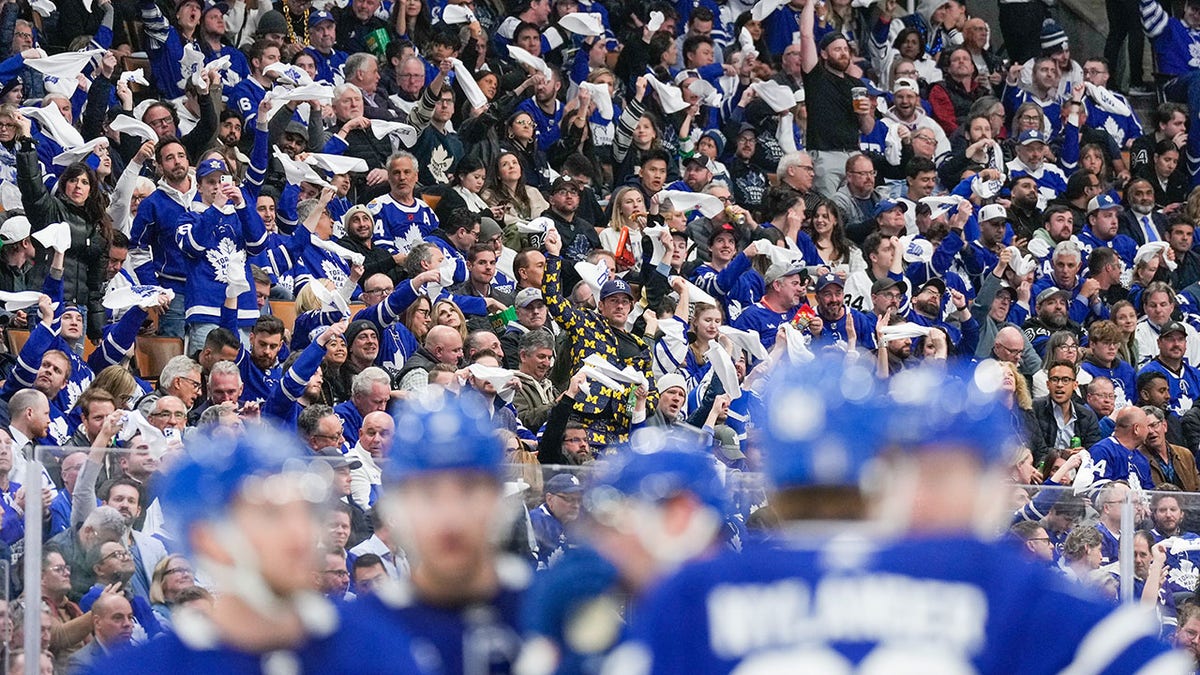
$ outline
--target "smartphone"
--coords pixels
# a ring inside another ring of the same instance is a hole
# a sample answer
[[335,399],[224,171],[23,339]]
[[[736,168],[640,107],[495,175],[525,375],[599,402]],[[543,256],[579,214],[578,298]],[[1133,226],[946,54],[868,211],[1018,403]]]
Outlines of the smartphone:
[[234,185],[234,178],[228,174],[223,174],[220,181],[223,186],[227,185],[231,186]]

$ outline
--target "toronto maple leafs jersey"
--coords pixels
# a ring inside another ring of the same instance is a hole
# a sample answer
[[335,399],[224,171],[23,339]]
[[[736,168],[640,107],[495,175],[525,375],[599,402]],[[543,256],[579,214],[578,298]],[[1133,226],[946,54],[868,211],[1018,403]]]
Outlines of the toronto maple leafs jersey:
[[1077,472],[1074,484],[1077,491],[1084,489],[1095,491],[1107,483],[1117,480],[1127,481],[1132,488],[1153,489],[1154,485],[1151,476],[1150,467],[1147,458],[1136,450],[1127,448],[1117,441],[1115,437],[1109,436],[1083,451],[1083,461]]
[[415,245],[422,242],[423,238],[438,228],[439,222],[432,209],[421,199],[415,198],[412,204],[404,205],[396,201],[389,193],[369,201],[367,207],[375,219],[374,244],[393,254],[401,252],[407,253]]
[[[193,263],[187,271],[185,316],[188,323],[217,323],[220,318],[228,280],[227,267],[230,257],[241,250],[249,256],[265,251],[268,233],[243,188],[243,205],[226,214],[221,208],[206,205],[201,201],[193,201],[189,210],[182,215],[175,236],[177,245]],[[238,327],[250,328],[260,315],[254,292],[243,292],[238,299]],[[253,279],[247,259],[244,263],[246,279]]]
[[378,617],[359,602],[306,612],[305,622],[314,624],[322,622],[330,615],[330,626],[313,627],[306,642],[294,649],[273,651],[265,654],[250,653],[221,642],[216,631],[208,620],[191,613],[180,615],[175,621],[175,631],[138,647],[116,652],[100,660],[87,671],[99,675],[133,675],[160,673],[167,669],[182,673],[220,673],[228,675],[355,673],[377,675],[401,675],[430,673],[414,655],[409,637],[403,632],[384,629]]
[[[244,403],[252,401],[264,402],[268,400],[273,390],[278,387],[282,371],[278,361],[265,371],[254,363],[249,352],[243,345],[239,344],[238,353],[234,361],[238,367],[242,378],[243,390],[239,402]],[[230,308],[222,307],[220,318],[220,326],[238,335],[238,322]]]
[[1147,35],[1151,40],[1157,60],[1156,69],[1160,72],[1173,76],[1185,75],[1200,67],[1200,30],[1189,29],[1182,21],[1167,14],[1155,0],[1138,0],[1143,26]]
[[411,635],[414,651],[422,657],[422,665],[428,664],[429,669],[449,675],[509,674],[522,646],[518,626],[523,595],[532,578],[532,572],[526,561],[510,556],[503,556],[495,562],[501,588],[491,600],[456,607],[431,605],[417,597],[415,589],[406,580],[376,587],[374,595],[357,599],[357,603],[366,605],[366,611],[379,617],[379,627]]
[[163,180],[159,181],[157,189],[142,201],[132,224],[130,234],[131,248],[151,253],[149,261],[138,266],[136,270],[138,281],[143,284],[157,284],[178,292],[183,291],[188,274],[189,264],[176,240],[176,229],[188,207],[195,197],[198,180],[193,179],[190,190],[185,193],[174,189]]
[[388,369],[397,371],[401,369],[405,360],[418,350],[419,344],[415,336],[400,322],[408,308],[416,299],[417,293],[410,280],[403,280],[386,299],[376,305],[364,308],[353,317],[353,321],[364,320],[370,321],[380,331],[379,348],[376,364]]
[[295,270],[294,292],[299,293],[306,284],[315,279],[327,279],[333,282],[335,289],[341,289],[346,283],[349,277],[350,269],[349,264],[337,255],[326,250],[313,246],[308,246],[301,251],[300,264]]
[[[1084,101],[1087,113],[1086,126],[1103,130],[1109,134],[1118,147],[1124,148],[1127,141],[1131,141],[1143,135],[1144,131],[1136,113],[1122,115],[1104,110],[1099,106],[1088,96]],[[1123,95],[1109,91],[1109,95],[1123,103],[1132,111],[1133,107]]]
[[899,672],[995,674],[1189,672],[1186,658],[1157,640],[1158,626],[1151,613],[1133,604],[1115,608],[1026,560],[1006,546],[962,538],[922,539],[878,546],[866,538],[846,535],[830,542],[812,543],[789,539],[776,548],[757,547],[746,555],[725,554],[686,566],[652,592],[631,620],[631,640],[614,654],[609,672],[678,674],[755,673],[886,673]]
[[1170,410],[1181,416],[1193,407],[1195,395],[1200,395],[1200,370],[1190,364],[1186,358],[1182,362],[1180,370],[1175,372],[1168,367],[1156,356],[1151,360],[1139,371],[1139,375],[1143,373],[1153,371],[1162,373],[1168,381],[1170,396]]

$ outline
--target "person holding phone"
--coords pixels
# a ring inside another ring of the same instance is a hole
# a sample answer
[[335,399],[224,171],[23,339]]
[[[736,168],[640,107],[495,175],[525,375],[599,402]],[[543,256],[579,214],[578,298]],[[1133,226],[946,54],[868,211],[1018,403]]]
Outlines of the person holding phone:
[[260,217],[241,187],[236,184],[224,161],[212,157],[201,162],[196,169],[196,177],[199,183],[196,198],[182,216],[176,234],[176,241],[193,266],[186,285],[186,334],[189,345],[202,345],[209,331],[218,326],[222,307],[228,293],[234,293],[237,300],[238,324],[243,331],[248,330],[260,315],[254,292],[231,284],[230,269],[234,264],[243,268],[241,279],[251,278],[249,263],[245,256],[259,254],[266,247],[267,233]]

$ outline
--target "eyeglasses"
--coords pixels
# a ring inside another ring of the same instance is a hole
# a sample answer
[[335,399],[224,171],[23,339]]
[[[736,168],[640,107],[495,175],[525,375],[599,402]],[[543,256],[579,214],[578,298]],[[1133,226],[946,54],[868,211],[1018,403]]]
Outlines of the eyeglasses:
[[202,383],[199,381],[191,378],[183,377],[176,378],[190,384],[198,390],[202,388]]
[[327,570],[322,571],[325,574],[329,574],[341,577],[350,577],[349,571],[343,568]]
[[815,170],[814,166],[810,165],[798,165],[797,169],[798,168],[814,172],[815,174]]
[[1073,350],[1079,350],[1079,346],[1076,344],[1063,344],[1058,346],[1060,349]]
[[167,116],[169,117],[165,117],[153,120],[144,120],[146,124],[152,127],[164,127],[169,125],[173,123],[172,117]]
[[173,575],[180,574],[188,576],[193,576],[193,571],[189,568],[170,568],[165,571],[164,576],[169,576]]
[[853,175],[866,176],[873,176],[877,175],[877,170],[863,170],[861,171],[849,171],[848,173]]
[[997,342],[998,343],[994,343],[994,347],[1003,351],[1011,355],[1021,353],[1022,349],[1015,349],[1004,345]]
[[535,125],[531,120],[519,119],[511,123],[515,126],[531,127]]
[[323,434],[315,433],[310,436],[313,438],[324,438],[334,440],[340,439],[344,438],[344,427],[339,429],[336,434]]
[[48,570],[56,574],[63,574],[68,573],[70,569],[68,565],[64,564],[49,567]]
[[1041,114],[1032,113],[1030,114],[1024,114],[1018,117],[1019,120],[1024,121],[1039,121],[1043,118]]
[[117,550],[101,558],[101,562],[107,561],[111,558],[115,558],[119,560],[127,560],[131,558],[131,554],[125,549]]
[[1056,376],[1054,377],[1049,377],[1048,382],[1052,384],[1059,384],[1074,383],[1077,379],[1073,377],[1063,376]]
[[394,288],[385,288],[383,289],[378,289],[364,290],[362,294],[365,295],[386,295],[391,294],[394,290]]
[[183,420],[187,418],[186,412],[174,411],[161,411],[159,412],[151,413],[150,417],[163,418],[168,418],[172,419]]
[[562,442],[565,443],[587,443],[587,439],[584,437],[579,437],[577,438],[564,438]]

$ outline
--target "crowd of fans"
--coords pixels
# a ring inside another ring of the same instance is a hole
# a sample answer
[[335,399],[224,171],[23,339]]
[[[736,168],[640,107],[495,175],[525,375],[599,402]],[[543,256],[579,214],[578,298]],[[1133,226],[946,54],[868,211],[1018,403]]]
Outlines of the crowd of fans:
[[[765,463],[757,433],[777,405],[803,419],[819,399],[763,400],[774,372],[835,356],[868,369],[875,381],[981,363],[998,370],[1007,427],[1020,448],[1002,461],[1016,484],[1011,538],[1068,578],[1116,592],[1122,504],[1135,504],[1135,594],[1159,610],[1163,638],[1200,654],[1189,493],[1200,491],[1200,242],[1200,133],[1188,133],[1200,104],[1200,3],[1108,2],[1113,27],[1103,53],[1077,61],[1051,7],[1039,2],[1002,2],[998,54],[988,24],[961,2],[783,0],[626,3],[579,0],[384,1],[0,0],[0,318],[9,335],[0,400],[0,538],[16,565],[25,557],[26,476],[41,473],[43,643],[47,668],[83,672],[123,645],[175,633],[179,607],[207,611],[224,579],[198,578],[190,545],[173,532],[162,476],[208,438],[237,438],[265,426],[287,429],[332,478],[334,506],[323,515],[316,588],[339,602],[418,574],[377,506],[386,491],[389,457],[398,446],[425,443],[396,413],[408,402],[445,393],[482,398],[523,509],[505,546],[538,570],[553,570],[579,543],[574,523],[598,515],[583,503],[587,471],[543,472],[543,466],[582,467],[620,454],[639,433],[690,431],[728,492]],[[774,523],[753,489],[727,511],[720,544],[734,549]],[[136,352],[171,337],[183,348],[156,372],[141,372]],[[11,574],[13,619],[38,581]],[[1141,36],[1149,37],[1160,81],[1145,78]]]

